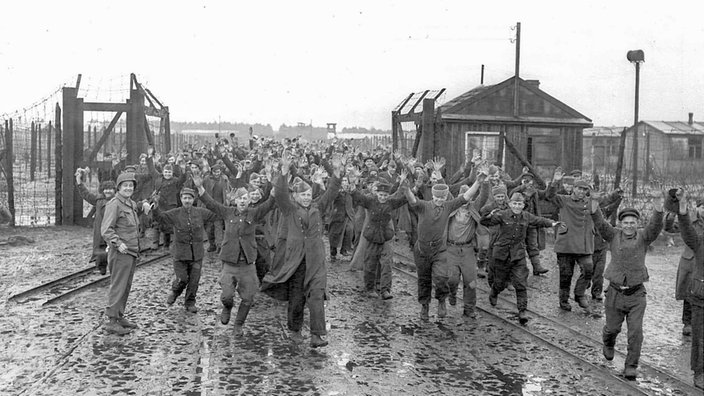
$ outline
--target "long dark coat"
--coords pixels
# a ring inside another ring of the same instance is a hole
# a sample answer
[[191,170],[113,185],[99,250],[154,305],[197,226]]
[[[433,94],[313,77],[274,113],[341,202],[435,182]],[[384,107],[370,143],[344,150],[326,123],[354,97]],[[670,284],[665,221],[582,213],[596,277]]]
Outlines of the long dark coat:
[[332,202],[337,195],[340,187],[340,179],[332,176],[327,190],[319,197],[312,201],[309,207],[305,208],[292,200],[289,193],[287,177],[278,177],[274,194],[277,204],[282,214],[281,220],[286,231],[286,243],[283,261],[275,264],[263,280],[261,290],[273,298],[284,301],[288,300],[286,282],[293,274],[305,258],[306,272],[304,283],[304,291],[307,295],[311,289],[326,289],[327,283],[327,270],[325,260],[326,254],[323,239],[323,227],[322,214]]

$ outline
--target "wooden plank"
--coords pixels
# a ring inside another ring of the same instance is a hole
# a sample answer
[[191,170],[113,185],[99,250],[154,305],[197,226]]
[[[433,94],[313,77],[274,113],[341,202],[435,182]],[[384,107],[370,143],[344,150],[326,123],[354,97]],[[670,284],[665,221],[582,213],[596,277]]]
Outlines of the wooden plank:
[[537,124],[555,126],[581,126],[587,128],[593,127],[593,124],[584,119],[572,118],[559,118],[528,116],[523,116],[516,118],[509,116],[481,115],[474,115],[447,113],[442,113],[442,121],[471,121],[480,122],[484,121],[489,122],[499,122],[515,124]]
[[429,93],[429,90],[426,90],[420,97],[409,111],[408,114],[410,114],[414,113],[416,108],[420,103],[424,101],[425,96]]
[[46,145],[47,155],[47,178],[51,178],[51,143],[52,127],[52,123],[53,122],[49,121],[47,132],[47,141]]
[[145,107],[144,110],[145,114],[150,116],[163,118],[166,114],[166,111],[163,109],[157,109],[153,107]]
[[62,200],[63,194],[62,181],[63,177],[62,162],[62,110],[57,101],[55,108],[55,225],[63,225],[63,209]]
[[83,102],[83,111],[94,111],[117,112],[119,111],[123,112],[127,112],[129,109],[129,103],[115,103],[93,102]]
[[430,160],[435,156],[435,142],[434,119],[435,101],[432,99],[425,99],[423,102],[422,119],[423,117],[422,126],[423,130],[421,147],[422,149],[420,160],[423,162]]
[[148,88],[145,88],[145,89],[147,93],[159,106],[159,107],[163,109],[165,107]]
[[124,112],[117,112],[109,124],[99,140],[93,148],[87,159],[88,163],[94,161],[100,148],[104,145],[108,138],[110,134],[119,120],[123,113]]
[[167,153],[171,152],[172,148],[171,136],[170,123],[170,116],[168,107],[164,107],[165,113],[165,117],[163,118],[164,122],[164,136],[165,152]]
[[36,161],[37,136],[36,133],[36,125],[34,121],[31,122],[30,137],[30,181],[33,182],[35,181]]
[[37,127],[37,139],[38,149],[37,153],[38,167],[39,172],[42,172],[43,168],[42,163],[42,135],[41,137],[42,127],[40,123]]
[[147,141],[150,146],[155,147],[155,143],[154,136],[149,126],[148,120],[146,114],[144,116],[144,131],[146,135]]

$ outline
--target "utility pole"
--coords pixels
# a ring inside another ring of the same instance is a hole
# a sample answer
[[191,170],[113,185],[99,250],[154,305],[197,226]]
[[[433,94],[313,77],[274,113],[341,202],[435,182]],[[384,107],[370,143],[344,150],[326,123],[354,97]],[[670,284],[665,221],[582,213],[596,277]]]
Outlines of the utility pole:
[[520,55],[520,43],[521,27],[521,23],[518,21],[515,27],[516,32],[515,43],[515,69],[514,96],[514,100],[513,113],[514,117],[519,117],[519,77]]
[[638,164],[638,138],[639,98],[640,67],[640,64],[644,62],[644,52],[641,50],[632,50],[627,53],[627,58],[630,62],[635,64],[635,98],[634,121],[633,161],[632,167],[633,171],[632,198],[636,198],[637,192]]

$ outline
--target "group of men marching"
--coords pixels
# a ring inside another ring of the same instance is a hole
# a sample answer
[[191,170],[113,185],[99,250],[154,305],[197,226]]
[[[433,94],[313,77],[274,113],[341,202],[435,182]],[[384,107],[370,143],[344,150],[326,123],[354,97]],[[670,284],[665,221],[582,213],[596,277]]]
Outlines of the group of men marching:
[[[704,388],[704,202],[700,198],[691,214],[686,193],[680,189],[653,198],[653,213],[644,214],[633,208],[617,210],[622,198],[620,190],[607,194],[597,190],[578,171],[566,176],[559,167],[547,184],[528,165],[517,179],[510,179],[499,167],[473,154],[454,175],[446,175],[441,157],[425,164],[386,149],[364,154],[342,144],[304,144],[295,140],[280,142],[253,138],[247,151],[220,141],[208,148],[161,157],[150,148],[137,166],[126,167],[115,182],[102,182],[100,194],[92,194],[84,187],[82,172],[75,173],[80,194],[96,208],[93,256],[100,271],[111,270],[105,330],[123,335],[137,326],[123,316],[139,252],[162,243],[171,248],[175,278],[166,301],[171,306],[185,290],[184,306],[188,312],[197,313],[196,299],[206,241],[220,259],[221,324],[229,324],[237,293],[241,299],[234,320],[234,333],[240,336],[258,291],[288,303],[288,327],[291,339],[301,343],[304,307],[310,311],[310,346],[327,346],[324,303],[327,280],[327,255],[323,237],[328,233],[330,261],[337,262],[338,254],[351,260],[352,267],[362,269],[364,295],[385,300],[393,298],[392,281],[393,243],[404,230],[411,245],[418,276],[417,291],[421,319],[429,320],[433,288],[438,318],[447,316],[446,303],[457,305],[457,291],[462,284],[462,314],[469,320],[476,319],[477,279],[486,277],[490,287],[489,302],[494,305],[505,288],[515,289],[519,323],[527,324],[529,259],[534,277],[548,272],[539,258],[545,247],[546,229],[553,228],[559,275],[559,309],[571,311],[570,296],[583,310],[595,303],[604,303],[603,355],[613,360],[615,340],[625,319],[628,331],[628,351],[623,375],[635,379],[643,337],[642,327],[648,277],[644,256],[665,225],[669,232],[680,232],[687,246],[680,264],[677,297],[684,300],[683,333],[692,337],[692,365],[696,386]],[[575,266],[581,269],[574,290],[570,290]],[[608,221],[612,214],[618,219],[618,228]],[[611,263],[606,267],[606,251],[611,253]],[[637,228],[647,218],[645,229]]]

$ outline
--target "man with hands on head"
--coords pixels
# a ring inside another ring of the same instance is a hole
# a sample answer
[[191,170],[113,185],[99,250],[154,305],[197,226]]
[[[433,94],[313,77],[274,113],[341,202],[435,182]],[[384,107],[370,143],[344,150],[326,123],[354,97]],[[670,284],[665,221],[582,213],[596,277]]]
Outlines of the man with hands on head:
[[653,197],[653,210],[648,225],[642,230],[637,229],[638,221],[642,216],[636,208],[625,208],[618,213],[619,227],[614,227],[605,221],[600,209],[598,200],[592,199],[590,205],[592,218],[601,236],[610,243],[611,259],[604,273],[604,278],[609,281],[604,300],[605,314],[605,323],[602,334],[604,357],[608,360],[614,359],[614,346],[624,320],[627,324],[628,338],[627,356],[625,360],[624,375],[629,380],[635,379],[643,340],[643,318],[647,303],[645,284],[649,279],[645,258],[648,247],[658,236],[663,227],[663,197],[659,195]]
[[204,254],[203,240],[205,236],[205,224],[213,222],[217,217],[212,211],[193,205],[197,193],[192,189],[184,187],[181,191],[180,199],[183,206],[163,212],[154,203],[153,215],[154,219],[173,228],[174,239],[171,248],[175,278],[172,283],[171,292],[167,298],[167,304],[172,305],[181,293],[186,289],[185,302],[185,309],[191,313],[196,313],[196,296],[201,275],[202,261]]

